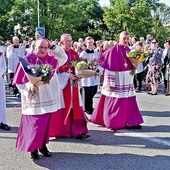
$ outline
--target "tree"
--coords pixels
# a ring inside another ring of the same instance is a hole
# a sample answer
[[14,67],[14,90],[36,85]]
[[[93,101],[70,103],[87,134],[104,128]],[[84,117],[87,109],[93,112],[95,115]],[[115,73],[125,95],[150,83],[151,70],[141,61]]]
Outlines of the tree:
[[154,37],[158,39],[161,45],[163,46],[163,44],[165,40],[165,39],[169,39],[170,37],[170,26],[169,28],[170,20],[170,7],[165,5],[164,3],[157,3],[156,6],[152,12],[153,18],[152,33]]
[[[10,12],[13,5],[13,1],[12,0],[8,0],[4,1],[1,0],[0,3],[0,24],[1,22],[0,31],[0,40],[2,41],[6,41],[7,39],[11,39],[11,37],[13,34],[12,30],[11,29],[8,25],[8,24],[10,21],[10,17],[9,10]],[[5,30],[5,35],[4,33]]]
[[[140,1],[131,3],[123,0],[112,0],[111,2],[111,6],[108,8],[104,8],[104,20],[106,24],[109,29],[113,34],[113,36],[115,39],[122,30],[126,30],[129,31],[132,36],[138,36],[138,37],[146,35],[147,33],[151,31],[151,24],[152,18],[149,6],[147,4],[146,6],[146,1]],[[133,3],[133,7],[132,5]]]
[[[161,3],[157,0],[110,0],[110,7],[100,7],[98,0],[39,0],[40,4],[40,27],[44,27],[46,31],[46,37],[49,39],[58,39],[62,33],[66,32],[70,33],[75,41],[80,37],[84,38],[87,36],[92,36],[96,40],[103,39],[107,40],[114,39],[116,40],[119,33],[123,30],[128,30],[132,36],[138,36],[136,37],[145,36],[149,33],[156,37],[157,36],[163,40],[163,36],[168,37],[169,29],[168,25],[170,22],[170,8],[164,4]],[[21,40],[30,38],[34,37],[35,29],[38,25],[37,6],[37,0],[6,0],[4,1],[0,0],[0,20],[1,24],[0,31],[0,40],[4,41],[11,38],[15,35],[19,36]],[[18,28],[14,30],[15,27],[18,26]]]
[[[46,37],[50,39],[54,39],[59,38],[60,35],[65,32],[72,34],[73,38],[76,39],[83,36],[84,37],[90,33],[94,36],[98,36],[95,31],[89,32],[89,30],[94,26],[91,26],[89,21],[92,20],[96,21],[101,20],[103,12],[97,0],[43,0],[39,0],[40,10],[40,26],[45,28],[46,32]],[[9,28],[8,35],[10,32],[10,36],[13,36],[15,34],[22,39],[27,39],[34,36],[35,29],[38,25],[37,8],[37,0],[13,0],[9,8],[3,11],[3,15],[0,18],[6,18],[7,22],[4,22],[4,28]],[[1,8],[3,9],[4,7],[9,5],[11,1],[5,1],[6,3],[2,4]],[[17,24],[21,27],[14,32],[14,28]],[[2,34],[3,39],[8,38]]]

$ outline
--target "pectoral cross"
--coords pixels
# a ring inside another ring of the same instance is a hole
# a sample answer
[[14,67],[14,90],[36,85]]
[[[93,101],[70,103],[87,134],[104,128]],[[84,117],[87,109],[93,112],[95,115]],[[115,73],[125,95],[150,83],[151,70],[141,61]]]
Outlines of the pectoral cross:
[[129,65],[125,62],[124,65],[126,67]]

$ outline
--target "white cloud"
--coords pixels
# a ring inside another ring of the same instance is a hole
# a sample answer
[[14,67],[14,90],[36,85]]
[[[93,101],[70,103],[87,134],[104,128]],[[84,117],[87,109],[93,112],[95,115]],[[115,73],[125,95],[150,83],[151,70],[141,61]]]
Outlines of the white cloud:
[[170,6],[170,0],[159,0],[159,2],[164,3],[169,6]]

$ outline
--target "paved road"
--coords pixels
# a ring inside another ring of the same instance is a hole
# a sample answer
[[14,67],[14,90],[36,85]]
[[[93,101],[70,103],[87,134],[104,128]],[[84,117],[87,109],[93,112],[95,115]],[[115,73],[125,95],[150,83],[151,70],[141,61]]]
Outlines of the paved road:
[[[142,129],[138,130],[121,130],[114,132],[105,128],[88,123],[91,137],[85,140],[79,140],[72,138],[57,138],[59,139],[52,138],[48,146],[49,150],[53,152],[53,157],[49,158],[46,158],[42,156],[40,160],[34,161],[30,158],[30,153],[21,153],[15,149],[15,142],[21,114],[20,112],[16,112],[16,108],[20,103],[20,99],[7,95],[7,117],[8,123],[12,126],[12,130],[8,131],[0,130],[0,147],[1,145],[0,154],[0,169],[7,170],[56,170],[129,170],[170,170],[170,97],[165,97],[161,90],[157,96],[146,95],[147,92],[137,93],[137,100],[145,122]],[[94,107],[100,95],[99,91],[94,100]]]

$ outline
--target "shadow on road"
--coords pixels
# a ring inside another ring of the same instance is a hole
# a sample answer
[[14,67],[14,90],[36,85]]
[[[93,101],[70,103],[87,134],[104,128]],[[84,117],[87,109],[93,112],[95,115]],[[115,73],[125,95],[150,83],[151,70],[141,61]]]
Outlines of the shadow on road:
[[[71,169],[78,170],[119,170],[128,169],[135,170],[139,169],[146,170],[152,170],[150,169],[158,170],[157,164],[158,165],[163,164],[164,161],[168,161],[169,157],[160,155],[154,156],[143,156],[136,154],[125,153],[123,152],[120,154],[111,154],[103,153],[99,154],[79,153],[60,152],[56,153],[56,151],[51,158],[47,158],[41,157],[41,159],[33,162],[39,166],[44,167],[51,170],[53,169],[68,170],[73,170]],[[166,166],[162,166],[161,170],[165,170],[169,169],[166,163]],[[147,163],[146,161],[147,158]]]

